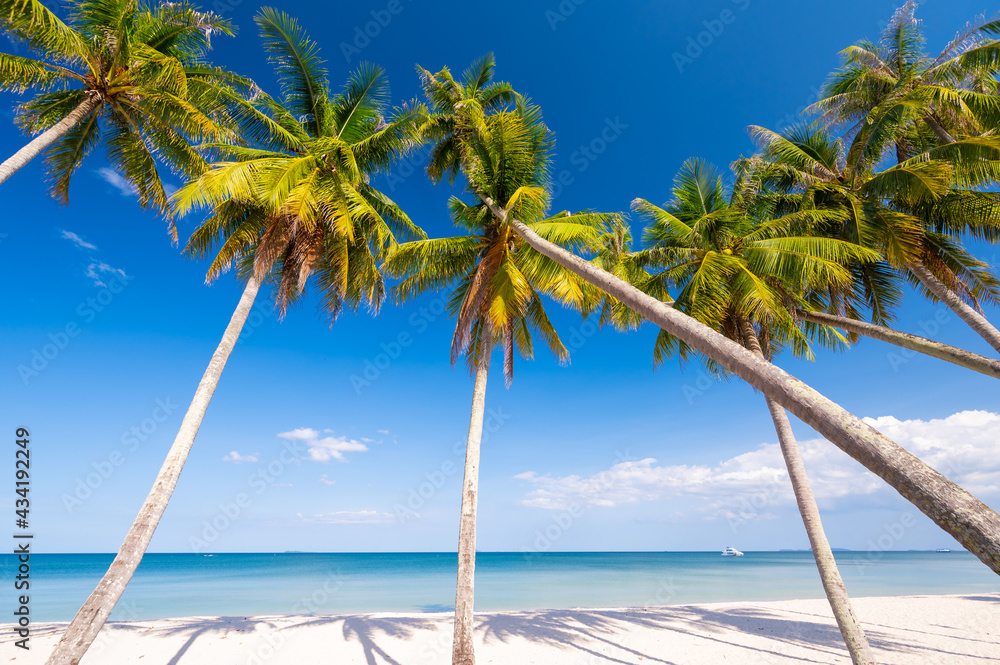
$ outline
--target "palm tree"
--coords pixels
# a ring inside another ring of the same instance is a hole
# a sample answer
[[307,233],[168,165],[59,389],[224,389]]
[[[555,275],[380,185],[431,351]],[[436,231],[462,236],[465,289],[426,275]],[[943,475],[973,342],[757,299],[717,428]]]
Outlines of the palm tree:
[[980,136],[997,127],[1000,119],[993,99],[998,89],[996,77],[1000,70],[1000,41],[990,36],[1000,34],[1000,19],[995,16],[987,22],[984,17],[965,25],[937,56],[931,57],[923,52],[925,41],[915,17],[918,2],[909,0],[894,13],[877,42],[864,41],[842,50],[843,64],[841,70],[831,75],[821,91],[817,102],[806,109],[805,113],[820,113],[826,121],[848,126],[848,137],[863,137],[858,146],[871,156],[871,162],[877,162],[889,151],[894,151],[897,161],[902,162],[918,154],[929,143],[945,144],[954,142],[956,136]]
[[157,166],[158,159],[186,175],[195,176],[205,164],[190,142],[231,140],[237,93],[253,88],[250,82],[204,62],[212,34],[233,35],[231,22],[185,2],[165,2],[153,8],[136,0],[77,0],[66,24],[37,0],[0,0],[0,27],[13,38],[25,42],[34,57],[0,54],[0,90],[34,91],[36,95],[18,107],[18,123],[25,132],[38,135],[0,166],[0,184],[40,153],[48,149],[47,165],[53,196],[67,202],[71,176],[84,158],[103,140],[113,167],[134,187],[140,203],[169,215],[168,199]]
[[462,127],[461,168],[476,194],[500,220],[504,220],[528,246],[579,276],[649,321],[662,328],[772,398],[885,481],[995,571],[1000,573],[1000,516],[986,505],[868,425],[810,387],[729,339],[596,265],[544,238],[506,210],[488,192],[475,189],[475,163],[471,156],[483,139],[475,120],[477,108],[474,103],[466,103],[451,110],[456,126]]
[[432,112],[424,128],[424,137],[434,143],[427,171],[428,176],[436,185],[446,178],[452,185],[465,167],[467,139],[469,134],[482,128],[482,122],[487,114],[508,108],[517,98],[517,94],[508,83],[492,81],[496,60],[491,52],[473,63],[464,73],[460,81],[456,81],[447,66],[435,75],[417,65],[417,69],[425,95],[430,103]]
[[[808,236],[808,227],[817,221],[814,216],[797,213],[780,217],[769,216],[772,206],[758,199],[742,199],[737,195],[728,201],[720,173],[700,160],[687,160],[676,176],[672,199],[664,208],[636,198],[632,210],[647,221],[646,237],[648,248],[640,253],[680,290],[673,306],[770,362],[784,346],[790,346],[797,355],[812,356],[807,338],[789,311],[791,306],[809,307],[802,294],[833,283],[842,285],[852,281],[845,264],[878,260],[879,254],[840,240]],[[875,663],[864,633],[855,615],[823,529],[819,512],[785,410],[769,396],[767,401],[792,487],[829,603],[855,665]],[[676,351],[686,358],[689,348],[662,330],[656,342],[654,357],[658,364]],[[841,340],[827,328],[814,328],[812,335],[828,346],[836,346]],[[709,359],[710,370],[718,367]]]
[[[904,210],[923,220],[928,231],[946,240],[968,233],[996,241],[1000,224],[1000,204],[995,193],[983,191],[982,185],[1000,183],[1000,145],[994,135],[1000,124],[996,103],[1000,65],[1000,41],[988,37],[1000,33],[1000,20],[970,22],[934,59],[923,54],[924,39],[915,16],[917,2],[910,0],[895,13],[877,43],[863,42],[844,50],[844,67],[825,84],[820,100],[806,111],[820,112],[828,122],[849,126],[847,164],[854,173],[869,171],[891,150],[900,164],[917,160],[948,160],[965,170],[953,184],[951,194],[938,193],[942,201],[923,200],[917,209]],[[941,258],[948,251],[931,243],[909,258],[905,267],[909,277],[934,300],[944,303],[1000,352],[1000,332],[983,316],[977,297],[972,297]]]
[[[665,275],[651,273],[648,268],[648,260],[643,254],[632,249],[633,240],[628,224],[622,219],[616,219],[597,244],[592,262],[600,268],[630,284],[658,300],[668,303],[671,299]],[[587,300],[581,312],[586,316],[593,310],[599,310],[599,326],[612,325],[618,330],[624,332],[639,328],[643,321],[642,317],[613,297],[588,284],[586,290]]]
[[889,343],[893,345],[940,359],[994,378],[1000,378],[1000,361],[985,357],[966,350],[912,334],[901,332],[885,326],[872,324],[859,320],[818,311],[796,310],[794,313],[797,318],[810,323],[843,329],[855,336],[859,335]]
[[283,309],[300,295],[310,274],[316,274],[323,305],[334,319],[344,306],[354,309],[363,302],[376,312],[385,292],[378,264],[397,244],[395,233],[407,239],[424,235],[390,199],[367,183],[368,177],[385,169],[414,145],[420,109],[385,118],[387,89],[384,73],[375,67],[362,68],[350,78],[341,93],[331,98],[325,70],[321,67],[316,46],[288,15],[265,8],[256,17],[267,52],[281,83],[283,103],[262,94],[257,100],[258,114],[245,116],[246,129],[264,148],[242,148],[221,144],[213,147],[231,160],[217,163],[174,195],[180,211],[206,206],[212,213],[192,236],[186,251],[198,259],[217,252],[206,277],[210,282],[234,265],[239,265],[247,283],[236,310],[200,384],[157,479],[109,570],[71,623],[47,663],[61,665],[79,662],[100,630],[138,566],[170,498],[225,365],[262,283],[273,277],[278,305]]
[[[404,278],[394,290],[396,301],[400,303],[425,292],[455,286],[449,301],[449,312],[458,318],[450,352],[453,365],[463,354],[475,381],[467,444],[459,534],[457,582],[452,664],[474,665],[474,585],[479,464],[486,388],[493,349],[499,345],[503,351],[504,373],[508,387],[512,381],[515,349],[525,358],[533,358],[532,327],[562,363],[570,356],[544,311],[541,293],[578,307],[585,297],[577,277],[529,249],[481,202],[471,205],[452,197],[450,204],[453,221],[469,235],[404,243],[383,266],[388,274]],[[483,120],[484,141],[475,155],[477,186],[506,202],[540,234],[560,244],[578,248],[596,243],[607,224],[617,219],[612,215],[589,213],[544,216],[549,200],[535,192],[545,183],[549,135],[538,122],[524,123],[523,118],[537,116],[537,109],[520,99],[514,110],[496,113]],[[436,143],[434,155],[444,154],[441,143]],[[432,155],[431,172],[437,166]],[[434,117],[427,124],[435,127]]]
[[739,161],[738,168],[746,173],[758,172],[768,185],[787,195],[789,206],[839,207],[845,214],[843,222],[825,231],[881,252],[885,262],[856,268],[855,289],[842,291],[831,300],[832,313],[860,319],[857,303],[862,302],[871,309],[874,323],[885,324],[901,295],[893,273],[900,273],[925,289],[927,294],[944,302],[1000,351],[1000,335],[977,310],[981,301],[1000,303],[1000,281],[991,273],[990,266],[970,255],[946,229],[930,228],[926,220],[948,216],[950,228],[998,228],[995,221],[978,218],[982,196],[977,192],[955,189],[955,181],[981,181],[982,165],[973,158],[954,157],[963,153],[995,152],[1000,157],[998,139],[968,139],[926,151],[877,173],[844,151],[842,141],[834,138],[816,124],[802,124],[776,133],[761,127],[750,127],[751,133],[761,146],[760,155]]

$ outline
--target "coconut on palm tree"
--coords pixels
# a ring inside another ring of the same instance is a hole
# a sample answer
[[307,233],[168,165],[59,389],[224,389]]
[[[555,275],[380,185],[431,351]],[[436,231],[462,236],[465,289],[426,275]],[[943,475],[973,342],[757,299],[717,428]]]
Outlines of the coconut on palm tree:
[[0,29],[27,45],[29,56],[0,54],[0,90],[31,91],[35,95],[17,107],[17,123],[25,133],[39,134],[0,166],[0,184],[44,150],[53,195],[66,202],[72,174],[97,145],[104,142],[110,163],[135,190],[140,203],[168,215],[170,207],[157,164],[161,162],[190,177],[198,174],[205,161],[191,143],[234,140],[234,115],[240,94],[253,87],[251,82],[204,62],[212,34],[233,35],[230,21],[185,2],[166,2],[152,6],[138,0],[79,0],[73,3],[66,23],[36,0],[0,0]]
[[[798,355],[811,355],[809,339],[790,312],[792,308],[810,306],[802,294],[831,285],[843,286],[852,280],[847,264],[879,260],[879,254],[841,240],[811,236],[808,232],[819,215],[795,213],[775,218],[771,204],[753,198],[727,197],[720,173],[700,160],[688,160],[677,174],[672,199],[664,208],[637,198],[632,209],[647,221],[646,238],[648,248],[639,254],[679,291],[672,306],[740,344],[759,357],[770,361],[787,345]],[[801,456],[784,409],[770,397],[766,398],[794,493],[830,606],[855,665],[875,663],[867,639],[854,613],[826,537]],[[686,358],[689,347],[663,330],[657,338],[654,357],[658,363],[676,352]],[[814,327],[812,336],[829,346],[843,341],[830,329]],[[719,366],[709,358],[711,370]]]
[[[424,293],[453,287],[448,308],[457,321],[451,349],[452,364],[463,355],[475,380],[467,443],[459,533],[456,601],[452,664],[473,665],[475,661],[473,625],[479,466],[486,388],[493,350],[498,346],[502,350],[504,375],[509,386],[513,378],[515,352],[528,359],[534,356],[533,329],[562,362],[570,356],[544,311],[542,294],[578,308],[584,301],[583,288],[576,276],[531,250],[480,201],[470,204],[452,197],[450,205],[453,221],[468,234],[456,237],[425,240],[402,244],[383,266],[387,273],[403,279],[393,290],[398,303]],[[595,243],[614,215],[588,213],[545,216],[549,200],[544,194],[548,147],[551,137],[538,122],[524,122],[524,117],[536,117],[538,110],[520,99],[513,109],[490,114],[482,123],[484,140],[474,155],[466,155],[477,164],[475,186],[504,201],[542,235],[564,246],[581,247]],[[434,159],[447,152],[441,145],[450,139],[438,134],[430,170],[441,164]],[[430,117],[428,125],[440,127],[445,124]]]
[[271,277],[280,309],[299,296],[310,276],[315,275],[323,307],[334,317],[345,307],[354,309],[361,303],[376,311],[386,293],[378,265],[397,244],[397,234],[405,240],[424,236],[397,205],[367,182],[370,176],[383,170],[413,147],[419,124],[419,109],[401,111],[397,116],[386,116],[387,83],[383,71],[369,66],[353,74],[339,94],[331,95],[326,71],[321,67],[316,48],[294,20],[280,12],[265,8],[256,16],[265,48],[281,82],[281,102],[262,94],[257,98],[258,114],[244,117],[246,131],[256,137],[261,147],[242,148],[221,144],[212,147],[228,161],[218,161],[174,195],[180,212],[207,207],[210,215],[192,235],[186,252],[199,258],[215,253],[207,277],[210,282],[235,264],[247,283],[222,341],[214,354],[152,488],[109,570],[75,617],[47,662],[51,665],[78,663],[100,630],[138,566],[170,498],[227,361],[262,284]]
[[[1000,515],[960,487],[862,421],[807,385],[719,333],[643,292],[631,284],[539,235],[484,191],[474,191],[499,219],[504,219],[526,244],[614,298],[646,320],[657,325],[769,396],[885,481],[995,571],[1000,572]],[[446,103],[440,113],[450,113],[461,132],[460,167],[474,188],[475,159],[469,158],[483,140],[477,119],[485,117],[480,106],[468,101],[449,110]]]

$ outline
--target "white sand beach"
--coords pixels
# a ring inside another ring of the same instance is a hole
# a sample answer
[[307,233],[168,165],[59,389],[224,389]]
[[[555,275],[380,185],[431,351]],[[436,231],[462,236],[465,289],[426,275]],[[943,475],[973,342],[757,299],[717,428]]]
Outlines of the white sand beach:
[[[728,663],[733,665],[812,663],[834,664],[851,663],[825,600],[721,603],[625,609],[555,610],[477,614],[477,661],[483,663],[566,665],[654,664],[675,665]],[[114,665],[132,663],[147,665],[293,665],[313,663],[411,665],[448,663],[450,659],[451,614],[370,614],[325,616],[196,617],[109,624],[82,663],[86,665]],[[1000,594],[858,598],[852,601],[882,665],[1000,663]],[[65,624],[36,624],[28,653],[14,647],[10,624],[3,626],[2,661],[26,665],[42,665]]]

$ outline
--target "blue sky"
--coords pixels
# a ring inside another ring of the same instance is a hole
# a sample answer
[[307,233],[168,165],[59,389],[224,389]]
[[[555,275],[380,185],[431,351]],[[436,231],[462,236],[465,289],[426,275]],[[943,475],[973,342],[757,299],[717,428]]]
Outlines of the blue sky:
[[[744,127],[756,123],[775,128],[794,121],[838,60],[837,51],[862,38],[874,38],[895,7],[894,2],[590,2],[484,4],[401,0],[388,15],[389,2],[315,3],[285,0],[276,5],[298,17],[322,47],[335,85],[362,59],[387,68],[396,102],[419,95],[414,66],[461,69],[487,50],[496,52],[499,76],[540,103],[558,140],[555,171],[572,179],[555,200],[560,208],[625,211],[634,197],[665,201],[673,175],[686,157],[701,156],[722,166],[753,149]],[[402,309],[387,305],[378,318],[345,315],[331,328],[311,297],[278,322],[263,298],[230,362],[150,551],[454,551],[471,383],[465,370],[447,363],[452,325],[431,296]],[[163,221],[141,210],[96,154],[76,174],[68,207],[49,199],[37,160],[0,188],[0,243],[11,284],[5,291],[3,419],[8,431],[27,426],[33,434],[33,523],[39,551],[115,551],[149,488],[241,290],[231,275],[205,286],[205,265],[184,259],[168,239]],[[549,355],[518,364],[510,391],[496,372],[490,386],[481,478],[479,544],[482,550],[681,550],[806,548],[807,542],[779,468],[772,425],[761,396],[738,382],[709,382],[696,367],[651,369],[652,328],[627,335],[601,330],[552,304],[549,311],[572,352],[572,366],[560,367]],[[1000,405],[991,380],[933,360],[904,357],[877,342],[863,342],[847,354],[820,353],[816,364],[782,357],[779,363],[859,416],[879,418],[878,425],[995,506],[1000,506],[1000,457],[995,453]],[[868,549],[873,542],[900,549],[956,546],[953,540],[796,420],[833,546]],[[213,59],[275,89],[251,19],[259,4],[229,0],[222,8],[242,29],[237,39],[217,39]],[[446,187],[432,188],[417,167],[381,184],[432,237],[450,233]],[[910,294],[898,327],[984,353],[990,349],[951,314]],[[938,48],[985,6],[975,2],[933,0],[919,9],[931,49]],[[3,96],[0,152],[11,154],[24,140],[10,122],[14,96]],[[36,375],[23,376],[19,369],[55,342],[62,346]],[[375,18],[392,17],[360,52],[355,32]],[[179,223],[183,239],[198,221],[194,216]],[[973,247],[995,266],[996,248]]]

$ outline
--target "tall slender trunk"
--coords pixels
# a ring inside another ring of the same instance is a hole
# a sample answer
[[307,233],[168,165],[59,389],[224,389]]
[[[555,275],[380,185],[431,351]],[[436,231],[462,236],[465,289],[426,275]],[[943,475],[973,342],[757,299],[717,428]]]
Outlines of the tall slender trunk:
[[90,97],[80,104],[64,118],[50,128],[41,133],[0,165],[0,185],[39,154],[64,135],[100,105],[97,97]]
[[803,310],[797,310],[794,315],[801,320],[834,327],[882,341],[940,359],[994,378],[1000,378],[1000,361],[989,358],[955,347],[921,337],[897,331],[887,327],[820,312],[810,312]]
[[[785,410],[769,396],[765,398],[771,415],[798,508],[808,537],[824,590],[854,665],[875,665],[875,660],[865,634],[854,612],[823,527],[819,511],[808,478],[798,445],[795,439]],[[744,340],[750,350],[759,357],[766,360],[755,331],[750,323],[744,320],[741,324]]]
[[907,269],[939,300],[947,306],[964,321],[996,350],[1000,353],[1000,331],[991,324],[983,315],[967,304],[955,293],[939,280],[922,263],[915,262],[907,265]]
[[459,534],[457,583],[452,665],[475,665],[474,636],[474,585],[476,554],[476,529],[480,452],[484,417],[486,388],[493,344],[491,335],[487,333],[476,371],[467,443]]
[[156,478],[153,486],[109,569],[69,625],[66,632],[47,661],[45,665],[78,665],[101,629],[130,581],[146,550],[178,481],[181,472],[228,359],[238,339],[260,287],[258,280],[251,276],[221,340],[200,382],[177,435]]
[[589,262],[540,237],[522,222],[510,217],[487,195],[479,195],[500,219],[505,219],[528,245],[622,302],[636,313],[702,352],[780,404],[887,483],[996,572],[1000,574],[1000,516],[976,498],[867,424],[809,386],[709,328]]

